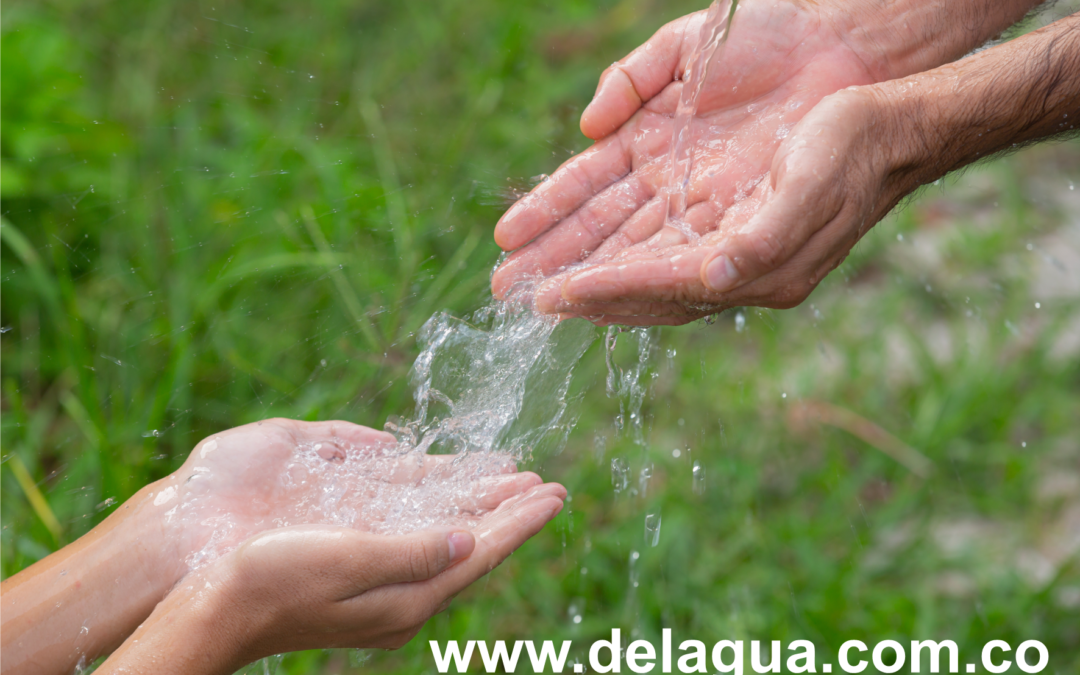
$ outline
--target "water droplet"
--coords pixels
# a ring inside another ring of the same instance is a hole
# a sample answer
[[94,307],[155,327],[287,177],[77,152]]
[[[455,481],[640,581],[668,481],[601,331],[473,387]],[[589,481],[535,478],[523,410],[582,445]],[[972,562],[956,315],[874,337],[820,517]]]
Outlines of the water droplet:
[[585,602],[579,599],[575,599],[570,604],[567,611],[569,617],[573,624],[581,624],[583,617],[584,603]]
[[144,438],[158,438],[162,436],[162,433],[158,430],[154,429],[143,433],[142,436]]
[[661,526],[661,515],[659,510],[645,514],[644,531],[646,543],[652,547],[656,547],[659,542]]
[[631,586],[636,589],[639,585],[639,570],[637,569],[637,565],[640,555],[636,550],[632,550],[629,557],[629,575]]
[[896,236],[896,238],[898,242],[902,242],[904,241],[904,237],[902,233],[898,233]]
[[706,471],[704,466],[699,461],[695,461],[693,465],[692,474],[693,478],[692,483],[694,493],[699,496],[704,495],[706,488]]
[[639,493],[643,498],[647,495],[649,483],[653,475],[654,465],[650,462],[643,466],[639,474],[638,487]]
[[783,393],[782,394],[782,399],[786,399],[787,397],[787,393],[785,392]]
[[741,310],[736,312],[734,319],[735,328],[738,333],[742,333],[745,329],[746,323],[746,318],[745,313]]
[[613,458],[611,461],[612,475],[612,485],[617,495],[628,487],[629,483],[629,477],[630,469],[626,460],[622,458]]
[[682,452],[680,448],[676,448],[672,450],[672,457],[677,458],[681,457]]
[[1034,305],[1036,309],[1040,309],[1041,307],[1041,303],[1039,302],[1035,302]]

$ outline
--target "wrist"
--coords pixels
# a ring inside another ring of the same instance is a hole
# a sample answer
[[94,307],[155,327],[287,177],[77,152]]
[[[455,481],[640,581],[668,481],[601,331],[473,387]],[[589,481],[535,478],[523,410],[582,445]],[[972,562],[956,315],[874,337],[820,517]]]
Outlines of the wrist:
[[899,0],[884,4],[875,0],[834,0],[820,6],[821,17],[861,59],[879,82],[897,78],[928,70],[960,58],[999,35],[1044,0],[1003,0],[992,2],[984,0],[958,0],[946,3],[935,3],[918,0]]
[[213,565],[188,576],[159,603],[152,613],[108,659],[97,672],[105,674],[127,672],[152,672],[159,675],[182,674],[209,675],[219,673],[226,675],[266,654],[261,653],[255,638],[265,632],[259,621],[261,617],[238,599],[242,597],[227,557]]
[[188,570],[185,560],[188,553],[184,537],[175,514],[169,514],[170,504],[163,504],[162,495],[168,495],[170,489],[175,490],[175,477],[171,475],[163,479],[147,485],[130,498],[116,513],[123,511],[125,519],[117,544],[130,547],[144,575],[153,582],[157,590],[163,598]]

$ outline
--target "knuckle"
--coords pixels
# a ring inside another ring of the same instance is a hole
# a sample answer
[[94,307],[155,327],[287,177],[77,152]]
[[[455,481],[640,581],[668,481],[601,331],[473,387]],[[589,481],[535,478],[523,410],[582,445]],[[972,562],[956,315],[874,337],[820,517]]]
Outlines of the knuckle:
[[[753,233],[747,236],[746,245],[760,265],[770,269],[777,267],[786,257],[788,247],[784,238],[771,231],[762,231]],[[738,261],[732,261],[737,265]]]
[[429,564],[426,543],[421,541],[421,542],[410,543],[408,556],[410,576],[414,579],[426,579],[429,575]]

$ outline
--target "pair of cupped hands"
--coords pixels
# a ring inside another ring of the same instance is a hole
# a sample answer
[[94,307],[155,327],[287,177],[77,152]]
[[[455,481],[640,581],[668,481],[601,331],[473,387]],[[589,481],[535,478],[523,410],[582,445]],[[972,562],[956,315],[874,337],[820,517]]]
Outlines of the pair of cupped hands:
[[[337,647],[399,648],[461,591],[494,568],[560,512],[567,491],[559,484],[544,484],[536,473],[518,472],[513,461],[495,454],[424,455],[415,451],[401,454],[394,435],[346,422],[311,422],[271,419],[218,433],[199,443],[179,470],[137,492],[89,534],[3,583],[4,674],[66,672],[103,654],[112,654],[96,672],[229,673],[261,657],[294,650]],[[384,534],[401,503],[422,484],[435,484],[424,493],[441,516],[436,527],[399,535]],[[339,490],[332,512],[352,514],[348,522],[326,525],[325,509],[312,508],[332,490]],[[297,464],[297,457],[305,448],[319,453],[318,464]],[[346,470],[336,481],[335,466]]]

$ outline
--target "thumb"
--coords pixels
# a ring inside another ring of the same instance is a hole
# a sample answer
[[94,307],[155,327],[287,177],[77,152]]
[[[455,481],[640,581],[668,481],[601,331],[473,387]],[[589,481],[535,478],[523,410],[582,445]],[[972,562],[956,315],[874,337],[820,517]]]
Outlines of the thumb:
[[434,577],[471,554],[475,547],[475,540],[471,532],[460,530],[432,529],[401,536],[389,536],[373,535],[370,539],[370,545],[364,556],[367,569],[364,576],[369,588],[397,583],[420,581]]
[[599,140],[612,133],[633,116],[635,112],[673,81],[681,58],[682,37],[687,25],[692,23],[692,15],[677,20],[661,28],[653,37],[622,60],[613,64],[602,73],[594,98],[582,113],[580,124],[582,132],[592,140]]
[[715,293],[724,293],[746,284],[780,267],[805,245],[812,235],[831,220],[840,210],[843,202],[836,199],[831,173],[820,173],[815,169],[781,173],[774,189],[768,174],[758,185],[753,195],[730,210],[720,228],[729,232],[703,261],[700,274],[705,287]]

